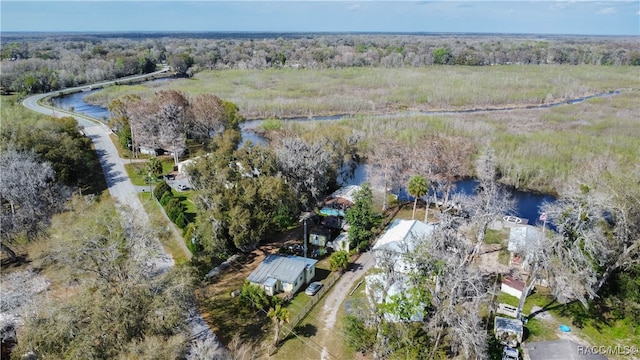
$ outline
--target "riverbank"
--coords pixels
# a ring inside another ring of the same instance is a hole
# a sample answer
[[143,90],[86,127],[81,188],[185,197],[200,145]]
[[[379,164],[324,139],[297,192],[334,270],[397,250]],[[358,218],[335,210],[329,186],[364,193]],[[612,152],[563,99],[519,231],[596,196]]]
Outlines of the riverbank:
[[[633,171],[632,166],[640,156],[639,132],[636,114],[640,112],[640,93],[636,79],[640,76],[640,67],[543,66],[515,66],[465,67],[461,66],[399,69],[266,70],[262,71],[204,71],[193,78],[147,83],[131,87],[113,86],[91,95],[92,99],[108,100],[126,94],[134,93],[144,97],[164,89],[180,90],[189,95],[210,92],[237,103],[247,120],[243,125],[243,139],[265,144],[269,132],[282,130],[301,135],[324,131],[327,125],[317,126],[316,122],[330,121],[337,132],[357,132],[365,135],[364,142],[374,142],[382,136],[395,138],[410,148],[415,148],[425,135],[458,136],[468,140],[478,149],[489,144],[495,151],[502,182],[515,188],[560,195],[567,185],[607,174],[593,167],[605,168],[612,175]],[[275,128],[263,129],[261,119],[267,115],[284,120],[276,120]],[[465,176],[475,175],[469,171]]]

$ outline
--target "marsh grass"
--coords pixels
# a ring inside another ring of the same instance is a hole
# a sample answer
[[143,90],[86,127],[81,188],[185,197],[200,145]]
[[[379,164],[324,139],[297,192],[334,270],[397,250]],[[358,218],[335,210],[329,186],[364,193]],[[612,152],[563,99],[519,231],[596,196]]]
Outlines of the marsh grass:
[[632,67],[580,66],[530,66],[511,65],[505,66],[470,67],[460,66],[432,67],[389,69],[381,68],[351,68],[316,70],[298,69],[239,70],[205,71],[196,74],[194,78],[175,80],[163,83],[149,83],[145,89],[142,85],[127,87],[114,86],[91,96],[92,101],[105,101],[126,94],[137,93],[147,96],[160,89],[176,89],[192,95],[213,93],[238,105],[243,115],[248,118],[287,117],[368,112],[373,113],[409,109],[453,109],[525,104],[540,104],[617,89],[638,87],[637,80],[640,70]]
[[387,117],[359,116],[343,124],[365,133],[369,142],[374,143],[379,136],[392,136],[412,147],[419,146],[418,142],[421,136],[431,134],[458,135],[468,138],[479,146],[489,144],[494,148],[503,182],[521,189],[530,189],[553,193],[563,188],[565,182],[592,178],[602,175],[593,172],[592,166],[598,163],[607,164],[606,168],[615,173],[633,171],[640,157],[640,128],[637,113],[640,109],[640,93],[633,91],[610,97],[590,100],[581,104],[565,105],[544,109],[444,115],[414,115]]
[[[567,99],[619,89],[638,89],[639,67],[577,66],[509,66],[468,67],[458,66],[390,69],[376,68],[352,68],[319,70],[289,69],[205,71],[190,79],[181,79],[134,88],[149,97],[157,89],[177,89],[193,96],[203,93],[213,93],[238,105],[246,118],[277,118],[354,113],[355,117],[335,122],[346,131],[355,130],[363,132],[373,144],[379,136],[394,136],[410,146],[416,146],[421,136],[427,134],[460,135],[468,138],[478,145],[490,144],[495,149],[504,182],[517,188],[556,193],[569,181],[587,177],[589,170],[584,167],[596,159],[627,171],[640,157],[640,128],[637,115],[640,102],[639,91],[627,91],[615,96],[591,99],[579,104],[557,106],[553,108],[441,115],[404,114],[399,110],[449,110],[487,108],[561,102]],[[304,133],[317,126],[312,122],[299,123],[279,122],[271,120],[264,125],[270,130],[286,129]],[[113,86],[105,90],[107,98],[134,91]],[[371,116],[392,111],[394,116]]]

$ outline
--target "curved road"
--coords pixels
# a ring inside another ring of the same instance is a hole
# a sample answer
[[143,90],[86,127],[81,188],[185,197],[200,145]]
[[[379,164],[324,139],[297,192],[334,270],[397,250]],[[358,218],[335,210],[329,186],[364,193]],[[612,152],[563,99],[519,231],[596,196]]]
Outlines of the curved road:
[[[23,105],[33,111],[56,117],[70,116],[76,119],[86,135],[92,140],[104,174],[110,194],[120,204],[123,216],[129,216],[133,214],[139,223],[145,225],[149,223],[148,217],[138,197],[138,188],[132,184],[125,170],[123,162],[110,138],[111,130],[103,123],[90,117],[73,113],[65,110],[48,106],[40,105],[39,101],[49,96],[56,96],[60,91],[56,91],[48,93],[35,95],[27,98],[23,101]],[[192,340],[211,341],[223,349],[216,336],[210,329],[198,311],[195,308],[188,320],[192,335]],[[158,274],[168,271],[175,263],[172,257],[165,252],[159,240],[156,238],[150,250],[151,257],[148,262],[154,273]],[[64,91],[101,87],[118,81],[140,79],[168,71],[168,66],[155,73],[104,82],[98,84],[67,89]]]

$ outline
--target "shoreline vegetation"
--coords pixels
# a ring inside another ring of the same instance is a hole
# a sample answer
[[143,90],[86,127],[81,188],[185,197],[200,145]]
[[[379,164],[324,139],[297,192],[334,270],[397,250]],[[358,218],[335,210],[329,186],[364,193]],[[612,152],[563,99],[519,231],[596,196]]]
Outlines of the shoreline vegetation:
[[144,97],[149,97],[159,90],[177,90],[194,96],[204,93],[213,93],[236,104],[246,120],[272,118],[302,118],[317,116],[376,114],[408,110],[419,111],[461,111],[477,108],[523,107],[528,106],[562,103],[568,100],[612,91],[640,89],[640,68],[627,66],[614,67],[581,65],[535,65],[457,66],[453,65],[395,69],[375,68],[345,68],[316,70],[300,69],[230,70],[210,70],[199,72],[191,78],[180,78],[167,82],[145,84],[146,89],[117,86],[108,87],[101,91],[87,96],[86,102],[106,107],[109,101],[124,95],[135,93]]
[[[146,90],[136,85],[135,93],[145,97],[166,89],[178,90],[191,96],[210,92],[238,104],[248,122],[257,118],[268,120],[250,130],[266,137],[272,137],[279,132],[302,134],[316,132],[331,136],[330,132],[357,132],[363,134],[367,143],[386,135],[399,140],[412,150],[418,147],[422,135],[435,134],[467,137],[477,148],[489,144],[495,149],[502,182],[517,189],[559,195],[567,185],[583,179],[631,171],[640,154],[640,129],[637,125],[640,69],[636,67],[503,65],[492,67],[456,66],[400,69],[352,68],[321,70],[298,70],[286,69],[203,71],[192,78],[145,84]],[[115,86],[89,96],[87,100],[93,103],[102,104],[132,91],[129,87]],[[309,116],[335,116],[346,115],[344,119],[309,121]],[[568,104],[573,99],[593,96],[595,94],[616,94],[589,98],[578,104]],[[495,111],[469,111],[473,109],[493,109],[501,107],[510,109]],[[517,94],[529,87],[528,96]],[[596,165],[608,171],[593,171]],[[287,121],[288,117],[303,121]],[[474,176],[469,170],[464,176]],[[446,113],[421,113],[442,111]]]

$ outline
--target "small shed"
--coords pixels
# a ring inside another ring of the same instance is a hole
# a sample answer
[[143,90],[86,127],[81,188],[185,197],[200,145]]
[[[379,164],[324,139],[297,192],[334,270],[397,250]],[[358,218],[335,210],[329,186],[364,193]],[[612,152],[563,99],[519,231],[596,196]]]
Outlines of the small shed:
[[331,241],[331,230],[324,227],[315,227],[310,230],[309,235],[309,243],[319,247],[323,247],[327,246],[327,242]]
[[344,251],[349,252],[349,248],[350,248],[348,233],[344,232],[339,235],[338,235],[334,241],[328,243],[327,246],[333,248],[335,252],[336,251]]
[[522,341],[523,334],[524,330],[523,325],[521,320],[507,318],[496,316],[494,319],[494,334],[497,340],[503,345],[511,347],[517,347]]
[[525,283],[519,280],[514,279],[508,276],[503,279],[501,286],[501,291],[520,299],[525,288]]

